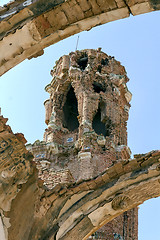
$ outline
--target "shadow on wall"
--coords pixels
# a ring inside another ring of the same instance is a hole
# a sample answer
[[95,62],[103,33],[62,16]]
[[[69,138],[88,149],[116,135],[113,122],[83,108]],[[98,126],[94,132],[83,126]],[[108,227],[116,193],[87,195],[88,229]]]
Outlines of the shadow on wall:
[[67,128],[69,131],[73,131],[79,127],[79,123],[77,118],[78,116],[78,105],[77,100],[75,95],[74,90],[72,86],[70,86],[70,88],[68,92],[66,97],[66,101],[63,108],[63,127]]

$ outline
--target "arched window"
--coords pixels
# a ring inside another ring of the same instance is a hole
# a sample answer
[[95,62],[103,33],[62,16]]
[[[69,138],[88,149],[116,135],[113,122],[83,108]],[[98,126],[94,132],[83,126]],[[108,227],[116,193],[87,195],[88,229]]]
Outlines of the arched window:
[[67,94],[65,103],[63,107],[63,126],[69,130],[69,131],[73,131],[79,127],[79,123],[77,118],[78,114],[78,105],[76,97],[74,91],[73,87],[71,86]]
[[106,136],[110,136],[112,129],[112,124],[110,119],[106,116],[105,115],[105,104],[100,104],[102,105],[99,105],[98,109],[93,119],[92,126],[92,127],[94,130],[98,135],[102,135],[101,134],[106,137]]

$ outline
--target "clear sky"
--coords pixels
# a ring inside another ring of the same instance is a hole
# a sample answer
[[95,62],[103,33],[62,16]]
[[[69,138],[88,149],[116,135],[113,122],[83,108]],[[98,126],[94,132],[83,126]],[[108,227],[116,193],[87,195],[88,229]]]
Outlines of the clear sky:
[[[133,154],[140,153],[145,153],[153,150],[160,149],[159,143],[160,133],[160,107],[159,105],[160,99],[160,33],[159,28],[160,16],[159,12],[154,12],[109,23],[103,25],[95,28],[87,32],[82,32],[45,49],[45,54],[37,59],[26,60],[2,76],[0,80],[0,105],[3,116],[9,118],[8,123],[14,132],[23,132],[28,142],[32,143],[38,139],[42,140],[44,130],[46,126],[44,123],[44,109],[43,102],[50,96],[44,91],[44,87],[51,81],[50,71],[54,65],[55,61],[61,56],[75,50],[78,34],[79,38],[78,49],[96,48],[101,47],[103,51],[119,60],[126,68],[130,81],[127,85],[133,96],[131,103],[130,115],[128,123],[128,142]],[[159,230],[160,214],[160,198],[151,200],[140,206],[139,217],[139,240],[160,240]]]

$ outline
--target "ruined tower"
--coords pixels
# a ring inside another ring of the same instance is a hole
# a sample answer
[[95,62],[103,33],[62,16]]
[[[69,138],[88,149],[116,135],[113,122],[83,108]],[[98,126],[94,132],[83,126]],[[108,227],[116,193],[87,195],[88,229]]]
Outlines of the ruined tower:
[[[45,187],[51,189],[60,183],[64,184],[68,184],[75,181],[80,181],[84,179],[90,179],[95,177],[119,161],[127,162],[130,157],[130,150],[127,144],[127,126],[128,114],[130,106],[131,95],[126,85],[128,78],[124,67],[112,57],[102,52],[101,49],[96,50],[91,49],[73,52],[68,55],[64,55],[57,61],[55,66],[51,72],[52,78],[52,82],[45,87],[46,91],[50,94],[50,98],[44,102],[46,112],[45,121],[47,125],[42,142],[36,141],[30,148],[34,155],[39,169],[39,177],[43,179]],[[137,240],[137,208],[124,213],[120,216],[98,230],[90,239],[104,239],[111,240],[115,239],[132,240]],[[112,172],[113,176],[117,173]]]

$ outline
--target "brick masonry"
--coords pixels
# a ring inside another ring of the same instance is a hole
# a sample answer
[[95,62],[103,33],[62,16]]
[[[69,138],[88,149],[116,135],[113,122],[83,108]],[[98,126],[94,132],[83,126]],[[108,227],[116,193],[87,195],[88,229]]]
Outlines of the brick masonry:
[[[33,150],[35,154],[35,158],[32,162],[33,156],[26,148],[25,145],[26,141],[23,135],[19,133],[14,134],[9,126],[6,125],[7,119],[0,115],[0,192],[0,205],[1,209],[0,224],[1,240],[32,240],[46,239],[69,240],[73,239],[80,240],[89,238],[92,239],[107,239],[111,238],[118,239],[122,239],[122,233],[126,239],[135,239],[137,233],[136,230],[137,213],[135,207],[141,204],[148,199],[160,196],[160,151],[152,151],[146,154],[136,154],[133,159],[118,161],[97,176],[89,179],[74,181],[71,171],[62,167],[60,171],[54,170],[53,167],[49,167],[50,162],[46,159],[41,160],[47,150],[52,148],[57,155],[58,148],[54,144],[36,141],[33,146],[29,145],[28,148]],[[42,177],[49,182],[45,182],[37,177]],[[46,178],[47,173],[53,173]]]
[[[44,182],[46,188],[51,189],[60,183],[67,185],[77,181],[91,179],[102,173],[116,163],[129,160],[131,151],[127,145],[127,124],[130,102],[132,95],[129,91],[126,84],[129,80],[124,67],[112,57],[102,52],[100,48],[96,50],[90,49],[80,51],[72,52],[68,55],[62,56],[56,63],[55,67],[51,71],[52,79],[51,83],[46,86],[46,91],[50,94],[50,98],[46,100],[44,104],[46,111],[45,121],[48,127],[45,131],[43,142],[37,141],[32,145],[27,146],[28,150],[32,151],[35,157],[34,161],[36,162],[39,170],[39,176]],[[135,208],[123,214],[104,226],[91,236],[90,239],[100,239],[115,240],[113,239],[137,240],[138,218],[137,208]],[[111,171],[110,175],[114,177],[116,173]]]

